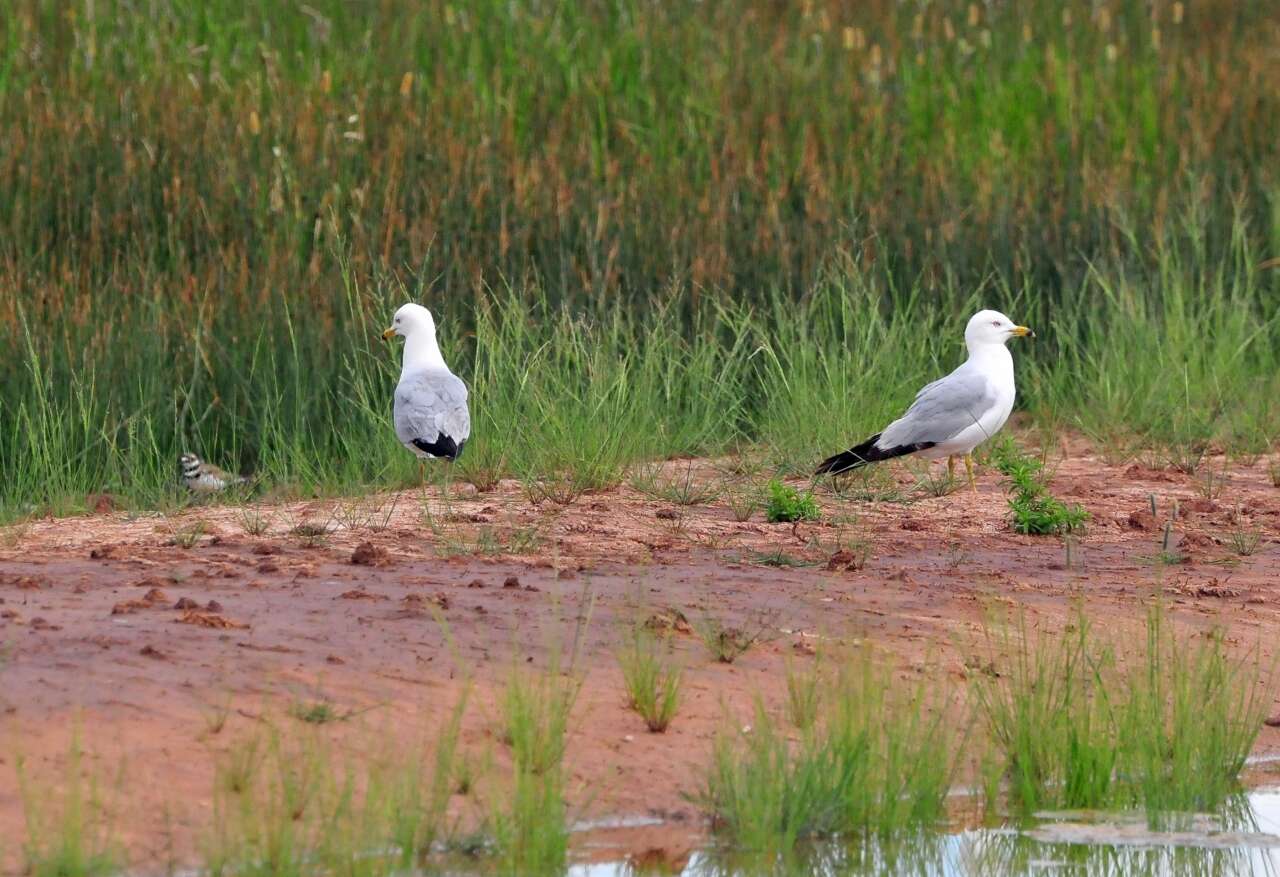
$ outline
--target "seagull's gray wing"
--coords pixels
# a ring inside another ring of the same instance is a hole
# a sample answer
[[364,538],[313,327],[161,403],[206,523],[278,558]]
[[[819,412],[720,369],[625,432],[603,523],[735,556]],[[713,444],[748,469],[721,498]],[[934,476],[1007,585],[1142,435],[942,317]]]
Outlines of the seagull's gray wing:
[[925,386],[918,394],[914,402],[904,415],[884,429],[877,443],[879,447],[895,447],[926,443],[941,443],[953,438],[965,429],[975,424],[996,403],[996,394],[989,380],[966,362],[950,374]]
[[433,444],[443,436],[450,438],[459,446],[470,436],[470,419],[467,403],[468,393],[466,386],[458,377],[446,371],[423,371],[402,378],[395,391],[394,410],[394,423],[397,436],[403,444],[412,445],[415,441]]

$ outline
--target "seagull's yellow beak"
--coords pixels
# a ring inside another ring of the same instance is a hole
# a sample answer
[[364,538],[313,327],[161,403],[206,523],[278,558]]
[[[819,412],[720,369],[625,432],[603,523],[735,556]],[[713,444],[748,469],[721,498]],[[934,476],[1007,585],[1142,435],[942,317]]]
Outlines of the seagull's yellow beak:
[[383,332],[381,336],[383,340],[389,340],[396,335],[396,330],[393,328],[388,328]]
[[1028,336],[1031,337],[1035,337],[1035,333],[1027,327],[1023,326],[1015,326],[1011,331],[1011,335],[1018,337]]

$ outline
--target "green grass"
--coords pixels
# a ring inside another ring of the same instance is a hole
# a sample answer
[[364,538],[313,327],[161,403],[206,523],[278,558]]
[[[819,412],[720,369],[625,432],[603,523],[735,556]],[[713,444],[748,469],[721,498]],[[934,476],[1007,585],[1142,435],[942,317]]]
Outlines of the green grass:
[[1009,499],[1012,526],[1015,532],[1031,535],[1069,535],[1082,529],[1089,516],[1087,511],[1078,505],[1069,505],[1054,497],[1048,491],[1048,477],[1044,470],[1044,463],[1019,450],[1012,442],[1006,441],[993,450],[993,456],[1000,471],[1008,477]]
[[670,636],[660,639],[647,631],[643,625],[633,625],[617,655],[628,699],[628,706],[642,717],[650,731],[656,733],[665,732],[677,712],[681,694],[682,668],[675,663],[671,656]]
[[820,511],[816,501],[811,492],[800,493],[794,488],[784,484],[777,479],[769,483],[768,492],[768,499],[765,510],[766,520],[771,523],[792,523],[815,520],[820,517]]
[[435,843],[451,840],[456,827],[449,818],[448,805],[458,756],[458,739],[467,700],[466,692],[445,713],[431,737],[413,745],[361,742],[356,752],[347,754],[317,726],[302,731],[291,727],[287,735],[276,729],[235,741],[216,763],[212,824],[202,846],[207,873],[229,877],[285,877],[315,874],[379,877],[422,866],[436,854]]
[[416,483],[416,465],[391,435],[387,412],[399,351],[376,337],[397,304],[413,297],[436,310],[446,355],[473,389],[474,437],[456,472],[487,490],[503,477],[519,479],[533,501],[563,503],[622,482],[633,463],[754,446],[779,474],[797,474],[897,415],[918,387],[959,361],[963,320],[980,305],[998,306],[1037,329],[1041,342],[1016,351],[1022,404],[1042,427],[1075,426],[1114,450],[1193,470],[1211,444],[1259,454],[1279,432],[1280,270],[1258,268],[1280,252],[1280,204],[1273,171],[1280,153],[1280,86],[1269,72],[1278,16],[1272,4],[1246,0],[1203,6],[1098,5],[1065,20],[1059,3],[795,4],[480,3],[413,0],[393,10],[324,0],[302,7],[77,1],[56,10],[42,0],[14,0],[0,24],[0,122],[12,136],[0,172],[0,367],[0,517],[80,511],[89,492],[111,491],[135,509],[176,502],[176,455],[188,448],[231,470],[253,472],[271,496],[332,494]]
[[490,816],[497,857],[507,873],[560,874],[566,863],[569,835],[564,796],[563,762],[571,713],[582,683],[572,666],[562,674],[557,650],[548,670],[536,673],[513,668],[502,702],[502,721],[504,740],[511,748],[512,770],[505,803]]
[[974,676],[978,711],[998,749],[1009,800],[1016,811],[1029,814],[1042,809],[1144,808],[1152,817],[1170,811],[1214,811],[1239,790],[1238,777],[1270,704],[1270,674],[1263,671],[1256,649],[1242,656],[1227,654],[1220,630],[1194,635],[1174,633],[1163,607],[1157,602],[1148,609],[1145,634],[1132,646],[1118,645],[1094,632],[1082,608],[1064,633],[1031,635],[1024,622],[1015,629],[1002,625],[988,631],[994,644],[993,673]]
[[64,774],[54,791],[33,779],[20,752],[15,755],[14,763],[26,824],[26,837],[22,847],[26,873],[36,877],[103,877],[116,873],[121,863],[121,850],[108,817],[110,812],[104,800],[98,777],[85,768],[79,740],[73,739],[69,749]]
[[847,838],[933,827],[941,821],[957,752],[953,724],[944,718],[946,703],[932,694],[937,687],[923,682],[904,687],[891,678],[890,672],[876,667],[866,651],[839,664],[818,719],[794,741],[759,701],[746,731],[726,731],[717,739],[701,799],[719,832],[739,848],[785,855],[795,850],[800,840],[838,835]]

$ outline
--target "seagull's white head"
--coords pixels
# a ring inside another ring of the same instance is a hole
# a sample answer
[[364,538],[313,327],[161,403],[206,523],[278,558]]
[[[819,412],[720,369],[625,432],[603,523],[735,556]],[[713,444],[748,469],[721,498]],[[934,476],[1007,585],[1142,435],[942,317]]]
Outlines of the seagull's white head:
[[434,337],[436,329],[434,320],[430,311],[426,308],[414,303],[407,303],[399,308],[394,316],[391,327],[385,330],[382,337],[388,339],[397,336],[408,338],[420,332],[427,336]]
[[1013,337],[1026,336],[1034,337],[1034,333],[1026,327],[1014,324],[1010,318],[995,310],[981,310],[969,320],[965,332],[966,344],[970,351],[990,345],[1004,345],[1007,340]]

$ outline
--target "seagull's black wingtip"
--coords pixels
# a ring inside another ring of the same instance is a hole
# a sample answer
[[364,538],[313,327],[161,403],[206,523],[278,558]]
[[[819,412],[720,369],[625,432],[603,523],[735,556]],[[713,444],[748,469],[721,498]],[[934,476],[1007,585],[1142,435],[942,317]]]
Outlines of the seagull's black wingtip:
[[860,444],[824,460],[815,471],[815,475],[837,475],[859,468],[868,464],[907,455],[934,447],[936,442],[922,442],[883,448],[876,446],[882,434],[876,434]]

